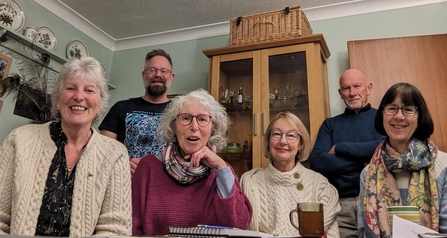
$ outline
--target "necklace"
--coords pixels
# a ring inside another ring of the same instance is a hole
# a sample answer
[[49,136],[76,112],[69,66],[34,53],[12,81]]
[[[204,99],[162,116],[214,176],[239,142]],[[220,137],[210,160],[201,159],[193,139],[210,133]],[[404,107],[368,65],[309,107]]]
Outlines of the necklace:
[[74,168],[76,165],[83,152],[85,148],[85,145],[80,151],[76,151],[75,153],[77,158],[73,163],[73,165],[71,165],[71,164],[66,158],[66,164],[68,172],[69,173],[71,173]]
[[70,174],[71,173],[73,168],[70,167],[70,163],[68,161],[66,162],[68,173]]
[[[76,151],[77,155],[78,153],[77,157],[79,158],[84,150],[90,139],[93,133],[90,129],[90,132],[88,136],[88,138],[85,144],[80,151]],[[71,165],[70,167],[70,163],[66,158],[66,165],[68,173],[70,174],[75,166],[76,166],[77,160],[72,167]]]

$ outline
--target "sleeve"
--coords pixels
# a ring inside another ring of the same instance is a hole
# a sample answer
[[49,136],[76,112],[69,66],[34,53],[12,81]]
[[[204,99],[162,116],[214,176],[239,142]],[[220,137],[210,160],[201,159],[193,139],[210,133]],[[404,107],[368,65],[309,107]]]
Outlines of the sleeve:
[[365,181],[367,169],[369,167],[365,167],[362,171],[360,177],[360,189],[358,202],[357,207],[357,215],[358,233],[358,237],[363,237],[364,235],[365,222],[364,205],[363,207],[365,188]]
[[214,196],[212,196],[209,206],[207,214],[205,216],[204,222],[211,224],[215,224],[217,221],[217,224],[224,226],[234,227],[242,229],[247,229],[251,221],[252,213],[252,208],[247,196],[243,193],[234,171],[231,166],[229,166],[234,177],[234,182],[230,196],[223,198],[216,192]]
[[319,130],[315,144],[310,156],[309,159],[310,168],[315,171],[320,173],[327,177],[331,175],[337,175],[341,173],[347,173],[357,171],[359,166],[363,167],[363,162],[349,160],[343,157],[336,155],[328,153],[333,145],[332,142],[332,131],[329,124],[328,120],[325,120],[321,126]]
[[439,202],[439,232],[442,233],[446,233],[447,231],[447,179],[447,168],[444,168],[440,174],[437,179],[437,186]]
[[132,219],[131,188],[130,166],[128,162],[129,158],[127,151],[123,145],[117,143],[116,147],[120,148],[118,160],[116,160],[111,173],[110,182],[106,190],[105,197],[96,226],[95,233],[96,236],[125,235],[131,235]]
[[255,168],[242,174],[240,181],[240,185],[244,193],[247,194],[248,190],[248,185],[249,187],[250,182],[249,182],[252,175],[257,169],[258,168]]
[[218,189],[217,190],[220,196],[224,197],[225,198],[231,195],[232,190],[234,183],[234,176],[229,166],[226,167],[218,170],[217,171],[217,179],[216,177]]
[[10,232],[11,215],[12,199],[12,189],[11,182],[14,181],[13,176],[14,170],[13,166],[14,148],[12,141],[12,134],[9,134],[2,144],[0,148],[0,211],[0,234],[9,234]]
[[362,142],[345,142],[337,143],[335,149],[335,151],[338,156],[342,156],[348,158],[358,158],[362,160],[362,162],[369,162],[375,150],[380,143],[384,138],[385,137],[381,135],[374,130],[375,135],[374,140],[370,141]]
[[149,186],[149,179],[151,175],[150,173],[149,164],[145,163],[146,159],[143,158],[140,162],[132,178],[132,236],[143,236],[144,234],[143,224],[142,223],[146,209],[147,189]]
[[105,130],[110,131],[118,135],[121,130],[122,132],[121,124],[124,126],[121,122],[122,118],[120,118],[121,113],[120,110],[119,102],[112,106],[101,123],[98,128],[100,130]]
[[[320,180],[320,184],[317,186],[320,193],[318,198],[319,202],[323,203],[324,207],[324,226],[327,233],[327,237],[339,237],[339,231],[338,224],[337,215],[341,209],[338,199],[339,196],[337,191],[334,186],[331,185],[328,180],[324,178],[324,180]],[[317,175],[320,176],[322,175]]]

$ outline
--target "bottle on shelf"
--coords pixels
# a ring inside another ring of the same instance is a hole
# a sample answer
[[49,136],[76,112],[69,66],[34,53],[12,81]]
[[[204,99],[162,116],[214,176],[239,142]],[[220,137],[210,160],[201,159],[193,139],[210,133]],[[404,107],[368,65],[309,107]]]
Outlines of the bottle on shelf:
[[249,147],[248,140],[244,140],[243,149],[243,153],[249,153]]
[[243,101],[243,98],[242,87],[240,87],[239,90],[237,98],[237,102],[240,103],[244,102]]
[[226,104],[226,108],[227,112],[231,112],[234,111],[234,95],[230,93],[229,100],[228,104]]

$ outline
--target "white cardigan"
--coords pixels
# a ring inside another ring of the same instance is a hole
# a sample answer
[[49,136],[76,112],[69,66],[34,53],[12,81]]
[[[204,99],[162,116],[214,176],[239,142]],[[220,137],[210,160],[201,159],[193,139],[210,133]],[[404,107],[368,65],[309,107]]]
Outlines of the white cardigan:
[[[93,134],[77,164],[71,213],[70,236],[83,237],[95,235],[107,236],[112,235],[131,235],[131,183],[128,152],[124,145],[113,139],[103,136],[93,129]],[[26,236],[34,236],[41,204],[49,169],[57,149],[49,134],[49,123],[41,125],[32,124],[17,128],[10,133],[0,147],[0,234],[6,234]]]

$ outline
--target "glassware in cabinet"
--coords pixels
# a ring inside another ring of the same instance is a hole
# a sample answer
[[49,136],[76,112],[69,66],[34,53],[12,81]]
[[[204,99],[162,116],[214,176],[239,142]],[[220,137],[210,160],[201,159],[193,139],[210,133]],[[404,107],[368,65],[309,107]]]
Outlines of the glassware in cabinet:
[[[322,34],[315,35],[289,40],[268,42],[250,45],[234,46],[206,50],[202,52],[209,57],[210,67],[208,87],[210,92],[216,99],[225,98],[224,94],[227,88],[236,97],[240,86],[243,90],[244,100],[239,105],[233,97],[233,104],[229,105],[226,101],[221,101],[224,106],[229,107],[228,111],[233,124],[229,128],[227,135],[230,142],[237,142],[241,144],[248,139],[251,145],[249,156],[236,155],[228,156],[223,152],[225,158],[232,157],[227,161],[232,161],[232,165],[239,177],[247,169],[258,167],[266,167],[270,160],[264,156],[264,134],[270,119],[280,111],[290,111],[299,117],[309,131],[313,143],[323,120],[330,115],[326,60],[330,55]],[[245,164],[245,159],[250,164],[246,167],[240,166]]]

